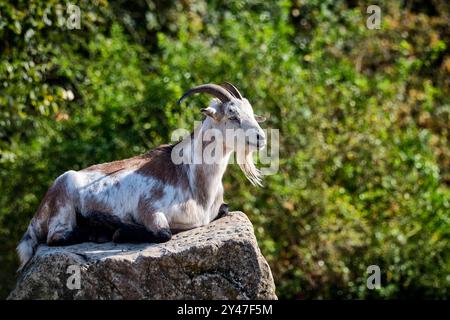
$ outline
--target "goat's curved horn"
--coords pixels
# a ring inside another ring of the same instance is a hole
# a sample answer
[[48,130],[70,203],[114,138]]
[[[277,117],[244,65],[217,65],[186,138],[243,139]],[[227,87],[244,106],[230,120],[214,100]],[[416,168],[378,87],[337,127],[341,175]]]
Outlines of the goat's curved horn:
[[243,98],[243,97],[237,88],[232,84],[228,82],[226,82],[220,85],[225,88],[228,91],[235,97],[242,100]]
[[216,97],[223,103],[230,101],[233,97],[232,94],[222,87],[218,85],[214,84],[203,84],[205,85],[200,85],[190,89],[184,93],[182,97],[178,100],[178,104],[179,104],[188,96],[195,93],[200,93],[202,92],[210,94]]

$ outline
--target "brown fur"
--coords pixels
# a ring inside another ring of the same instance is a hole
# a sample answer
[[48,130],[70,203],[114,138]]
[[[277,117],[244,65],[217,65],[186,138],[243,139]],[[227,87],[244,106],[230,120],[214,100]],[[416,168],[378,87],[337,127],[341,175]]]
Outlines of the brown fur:
[[109,175],[116,173],[126,168],[133,168],[138,167],[143,164],[144,160],[141,158],[144,156],[138,156],[127,159],[121,160],[105,163],[93,165],[87,168],[81,170],[81,172],[86,171],[97,171]]
[[98,171],[109,175],[117,173],[124,169],[137,169],[136,172],[145,176],[150,176],[166,184],[174,185],[182,180],[183,184],[181,187],[186,189],[189,187],[187,179],[180,179],[180,177],[187,177],[187,173],[184,165],[174,165],[171,158],[171,152],[174,145],[162,145],[142,155],[127,159],[100,164],[91,166],[80,171]]
[[105,213],[111,213],[112,211],[111,207],[106,203],[102,202],[101,202],[93,196],[90,196],[90,197],[86,199],[85,205],[87,210],[89,211]]
[[174,165],[171,158],[171,153],[174,145],[164,145],[150,151],[142,156],[145,162],[136,172],[146,176],[150,176],[170,185],[175,185],[180,182],[184,183],[180,187],[185,189],[189,188],[186,169],[184,165]]
[[140,217],[144,217],[145,215],[149,215],[155,212],[155,209],[152,204],[156,200],[160,198],[162,196],[157,197],[152,195],[150,198],[146,198],[142,197],[139,199],[137,211],[138,211],[138,216]]
[[197,186],[196,192],[197,190],[197,199],[200,205],[201,205],[205,208],[206,208],[208,200],[208,195],[210,191],[206,189],[206,184],[207,178],[205,170],[201,166],[197,166],[196,169],[195,174],[196,188]]

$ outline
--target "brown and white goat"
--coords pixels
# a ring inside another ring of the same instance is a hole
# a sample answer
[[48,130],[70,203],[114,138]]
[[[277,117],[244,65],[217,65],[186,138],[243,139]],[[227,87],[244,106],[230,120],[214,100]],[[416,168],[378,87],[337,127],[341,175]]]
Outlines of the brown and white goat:
[[[265,145],[265,134],[257,122],[264,121],[259,117],[254,115],[250,104],[233,85],[227,83],[221,86],[210,84],[195,87],[187,91],[178,102],[191,94],[205,92],[217,97],[209,107],[201,110],[206,117],[192,135],[173,145],[162,145],[142,155],[128,159],[95,165],[79,171],[68,171],[57,178],[47,192],[29,226],[17,248],[20,259],[20,269],[32,258],[39,243],[46,243],[51,246],[66,245],[92,240],[82,227],[83,219],[108,220],[113,229],[117,228],[112,240],[119,240],[118,232],[123,225],[140,226],[154,237],[145,239],[152,239],[156,242],[168,241],[171,237],[171,230],[185,230],[208,224],[217,217],[223,201],[223,190],[222,179],[231,155],[236,149],[236,143],[213,138],[208,144],[202,139],[203,133],[211,129],[217,130],[225,135],[226,130],[244,129],[256,131],[256,140],[247,139],[243,142],[246,148],[245,159],[239,164],[247,177],[254,184],[260,184],[259,170],[254,166],[251,153]],[[193,153],[196,148],[202,149],[211,145],[223,151],[215,163],[187,163],[175,164],[171,155],[176,147],[186,153]],[[138,228],[122,229],[122,233],[134,233],[138,233]]]

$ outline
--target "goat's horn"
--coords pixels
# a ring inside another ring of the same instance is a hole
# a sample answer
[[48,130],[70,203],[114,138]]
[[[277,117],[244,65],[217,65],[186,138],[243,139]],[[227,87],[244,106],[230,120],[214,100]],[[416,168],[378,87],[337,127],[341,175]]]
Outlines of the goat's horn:
[[228,91],[235,97],[242,100],[243,98],[243,97],[237,88],[232,84],[228,82],[226,82],[220,85],[225,88]]
[[230,101],[234,97],[227,90],[220,86],[215,84],[203,84],[205,85],[200,85],[190,89],[184,93],[182,97],[178,100],[178,104],[179,104],[188,96],[195,93],[199,93],[203,92],[208,93],[216,97],[223,103]]

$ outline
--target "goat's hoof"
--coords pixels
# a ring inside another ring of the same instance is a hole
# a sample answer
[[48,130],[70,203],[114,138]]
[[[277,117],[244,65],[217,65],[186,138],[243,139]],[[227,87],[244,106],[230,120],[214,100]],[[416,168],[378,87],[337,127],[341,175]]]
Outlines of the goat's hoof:
[[156,241],[156,242],[160,243],[169,241],[171,239],[172,235],[171,230],[167,228],[168,229],[162,229],[157,231],[155,235]]
[[221,218],[228,214],[229,212],[229,205],[224,203],[220,206],[217,218]]

